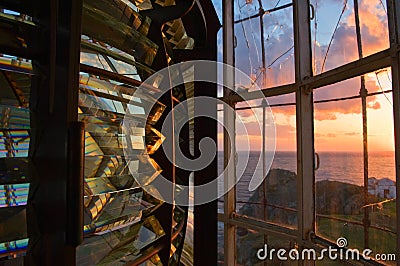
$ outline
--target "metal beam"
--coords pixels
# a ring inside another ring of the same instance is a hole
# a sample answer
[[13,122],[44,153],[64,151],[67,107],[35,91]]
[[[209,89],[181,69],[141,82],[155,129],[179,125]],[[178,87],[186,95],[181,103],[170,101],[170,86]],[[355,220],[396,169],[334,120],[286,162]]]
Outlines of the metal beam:
[[[197,204],[204,195],[199,194],[194,190],[194,255],[194,266],[213,265],[217,265],[218,253],[217,243],[218,239],[218,220],[217,218],[218,208],[217,199],[203,204]],[[194,154],[196,159],[203,155],[199,149],[202,139],[211,138],[217,146],[217,106],[208,106],[208,112],[214,119],[203,117],[199,114],[204,114],[204,105],[197,104],[196,98],[205,97],[216,98],[217,94],[217,85],[199,81],[194,83]],[[194,188],[213,181],[218,176],[217,169],[217,153],[210,164],[200,170],[194,171]],[[212,75],[216,81],[217,75],[217,67],[214,69],[208,69],[210,77]],[[217,187],[216,185],[208,190],[210,194],[217,194]],[[216,56],[213,58],[207,58],[210,60],[216,60],[217,53],[215,49],[211,54]],[[201,71],[195,68],[195,80],[198,80],[196,72]]]
[[[297,204],[298,224],[298,242],[310,241],[309,236],[315,232],[315,188],[314,165],[314,150],[313,91],[302,85],[302,81],[309,79],[312,75],[311,44],[310,19],[310,4],[308,0],[299,0],[294,2],[294,33],[295,55],[295,79],[298,86],[296,90],[296,123],[297,145],[297,188],[298,200]],[[299,265],[314,265],[315,261],[302,261]],[[301,243],[300,250],[304,247]]]
[[[236,114],[228,107],[224,107],[223,119],[224,121],[224,167],[225,171],[224,178],[224,191],[226,191],[236,179],[236,167],[234,162],[227,163],[232,156],[236,156],[235,137],[236,130],[235,127],[235,120]],[[233,66],[235,65],[234,49],[234,4],[233,0],[223,1],[223,62],[228,65]],[[236,233],[235,226],[229,222],[224,224],[224,265],[231,266],[236,265]],[[235,212],[236,206],[236,187],[234,187],[226,193],[224,197],[224,214],[230,217]],[[235,81],[234,73],[229,70],[224,68],[223,76],[225,85],[233,90]],[[227,97],[232,94],[230,90],[224,87],[224,97]],[[234,104],[229,104],[230,108],[234,108]]]
[[[225,96],[225,95],[221,98],[220,99],[226,102],[234,102],[238,103],[239,102],[252,100],[261,98],[260,97],[260,91],[253,91],[249,92],[242,92],[240,95],[236,94],[232,94]],[[266,97],[272,97],[296,92],[296,88],[295,84],[287,84],[289,85],[284,85],[280,86],[261,90],[262,94]]]
[[81,34],[82,0],[68,1],[44,0],[42,1],[33,1],[37,14],[36,19],[41,22],[40,33],[36,37],[43,52],[33,63],[34,72],[39,74],[32,77],[32,87],[30,100],[31,124],[31,137],[29,155],[34,171],[29,192],[27,208],[27,219],[29,243],[25,264],[30,265],[74,265],[76,244],[68,241],[72,239],[69,234],[67,218],[73,202],[78,203],[82,194],[71,191],[68,187],[70,177],[80,178],[69,163],[68,157],[73,156],[68,148],[71,145],[68,132],[71,124],[77,122],[80,44]]
[[[364,184],[363,191],[364,201],[364,205],[369,205],[369,186],[368,182],[369,178],[368,173],[368,140],[367,113],[367,96],[368,92],[366,88],[365,81],[365,77],[361,75],[360,80],[360,93],[362,109],[362,113],[363,143],[363,166]],[[363,58],[362,42],[361,35],[361,31],[359,15],[359,9],[358,0],[354,0],[354,13],[356,30],[357,44],[359,59]],[[364,248],[369,248],[369,229],[370,223],[369,212],[369,208],[364,208],[363,226],[364,232]]]
[[227,215],[219,213],[218,216],[218,220],[225,223],[244,228],[252,229],[258,232],[282,238],[289,240],[288,241],[297,239],[297,231],[292,229],[283,227],[275,224],[270,223],[254,218],[240,215],[236,213],[233,214],[232,217],[228,217]]
[[352,78],[390,66],[391,62],[391,56],[398,52],[398,47],[394,47],[382,51],[355,61],[336,68],[302,81],[302,84],[310,87],[311,88],[316,88],[333,84],[338,82],[344,80]]
[[[304,79],[297,81],[297,85],[301,85],[313,89],[329,85],[348,79],[352,78],[384,68],[389,67],[392,61],[392,57],[398,53],[399,49],[397,46],[393,47],[355,61],[314,76],[305,77]],[[271,97],[296,92],[296,84],[292,84],[282,85],[277,87],[265,88],[261,90],[265,97]],[[258,99],[260,95],[258,91],[250,91],[252,92],[240,93],[244,95],[246,100]],[[238,102],[244,101],[244,97],[242,98],[238,95],[233,95],[225,96],[220,100]]]
[[256,14],[239,20],[237,20],[234,22],[235,24],[239,23],[252,19],[259,17],[263,17],[266,13],[267,14],[280,10],[287,8],[292,6],[292,3],[288,3],[290,4],[285,4],[281,6],[272,8],[273,9],[258,11],[260,12]]
[[131,65],[136,66],[138,73],[139,74],[144,71],[148,75],[150,75],[156,72],[147,66],[137,61],[135,61],[128,57],[122,54],[117,53],[113,51],[100,46],[101,45],[94,44],[88,41],[82,39],[81,43],[81,47],[82,51],[95,52],[96,52],[103,55],[108,56]]
[[[189,31],[194,33],[195,43],[200,44],[192,50],[178,50],[174,49],[174,60],[179,62],[193,60],[217,60],[217,35],[220,25],[211,0],[200,0],[192,9],[190,13],[182,18],[185,27],[190,24]],[[193,230],[193,260],[192,264],[196,266],[209,265],[216,265],[218,258],[218,249],[217,245],[218,237],[218,221],[217,216],[218,208],[217,201],[214,200],[205,204],[197,205],[198,199],[205,195],[198,195],[194,189],[193,225],[193,229],[188,229],[187,234],[191,234],[189,230]],[[199,143],[205,138],[210,138],[217,144],[217,125],[216,121],[217,113],[217,106],[208,106],[209,113],[216,119],[212,119],[202,116],[204,106],[197,104],[195,100],[193,108],[193,151],[195,158],[200,157]],[[217,157],[215,157],[212,162],[204,168],[193,173],[193,181],[194,187],[210,182],[217,176]],[[198,97],[206,97],[217,98],[217,85],[206,82],[194,82],[194,99]],[[209,69],[209,74],[216,78],[217,73],[217,69]],[[197,80],[198,70],[195,66],[194,71],[194,80]],[[204,18],[204,24],[196,28],[201,20],[200,17]],[[212,194],[218,190],[215,185],[210,192]],[[204,9],[208,12],[203,16],[199,16]],[[202,32],[203,25],[205,32]]]
[[[267,104],[264,98],[262,102],[263,107],[262,118],[262,170],[263,178],[265,178],[267,174],[266,167],[266,134],[265,130],[266,124],[266,110]],[[263,15],[259,16],[260,30],[261,42],[262,70],[261,68],[262,74],[262,87],[265,87],[267,82],[266,69],[265,41],[264,38],[264,26]],[[263,201],[264,205],[262,206],[263,212],[263,217],[264,221],[268,221],[267,200],[267,182],[263,182],[262,186],[263,190]],[[264,15],[263,3],[262,5],[262,0],[258,0],[259,6],[259,13]],[[268,243],[268,238],[266,234],[264,234],[264,243]],[[267,265],[267,262],[265,260],[264,265]]]

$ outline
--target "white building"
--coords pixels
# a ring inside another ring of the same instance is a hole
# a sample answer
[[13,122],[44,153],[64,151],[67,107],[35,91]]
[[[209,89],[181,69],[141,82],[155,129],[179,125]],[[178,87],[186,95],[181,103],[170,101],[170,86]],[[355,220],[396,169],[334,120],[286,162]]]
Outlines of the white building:
[[391,199],[396,197],[396,182],[388,178],[376,179],[378,178],[372,177],[368,179],[368,189],[369,193],[376,196],[380,198]]

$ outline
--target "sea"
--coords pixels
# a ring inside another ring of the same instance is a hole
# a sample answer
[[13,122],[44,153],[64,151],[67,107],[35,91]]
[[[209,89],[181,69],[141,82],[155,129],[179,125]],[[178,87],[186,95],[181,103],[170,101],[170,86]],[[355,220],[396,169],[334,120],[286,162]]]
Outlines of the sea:
[[[359,152],[318,152],[320,165],[315,173],[316,177],[316,181],[327,180],[344,182],[362,186],[364,176],[363,153]],[[238,161],[242,165],[237,168],[239,181],[236,186],[236,197],[237,201],[236,206],[237,212],[249,200],[253,193],[249,191],[248,186],[253,175],[257,175],[262,176],[263,172],[261,160],[261,155],[259,151],[252,151],[248,152],[238,151]],[[369,152],[368,175],[370,177],[395,179],[395,162],[393,150],[386,152]],[[296,152],[288,151],[276,151],[272,160],[270,169],[278,168],[288,170],[297,173],[297,162]],[[188,228],[185,241],[185,246],[193,247],[193,212],[189,212]],[[220,253],[223,252],[223,243],[224,239],[223,232],[223,222],[218,222],[218,248]],[[223,152],[218,152],[218,166],[220,174],[223,169]],[[190,260],[191,255],[188,251],[192,249],[185,247],[182,256]],[[218,212],[223,212],[223,198],[218,200]]]
[[[342,152],[318,152],[320,164],[315,173],[316,181],[327,180],[344,182],[353,184],[363,186],[364,173],[363,152]],[[249,151],[251,152],[238,151],[238,160],[242,166],[237,167],[237,178],[239,178],[236,188],[236,193],[237,201],[242,202],[247,202],[253,193],[249,191],[248,186],[253,175],[258,176],[262,176],[263,172],[261,155],[259,151]],[[394,151],[385,151],[381,152],[373,151],[368,153],[368,176],[380,179],[387,178],[395,181],[395,164]],[[297,173],[297,162],[296,152],[290,151],[276,151],[273,157],[270,169],[278,168],[288,170]],[[219,172],[223,171],[223,152],[218,152],[218,164]],[[242,204],[238,202],[237,206],[238,210]]]

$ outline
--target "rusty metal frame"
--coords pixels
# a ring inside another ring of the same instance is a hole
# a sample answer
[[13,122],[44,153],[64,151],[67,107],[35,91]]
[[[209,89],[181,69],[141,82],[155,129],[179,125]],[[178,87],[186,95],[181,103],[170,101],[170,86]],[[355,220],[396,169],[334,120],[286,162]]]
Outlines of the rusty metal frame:
[[[368,92],[365,83],[365,77],[361,75],[360,80],[360,91],[359,93],[361,98],[362,112],[362,119],[363,123],[362,127],[363,135],[363,164],[364,186],[363,190],[364,204],[367,205],[369,204],[368,197],[369,191],[368,184],[369,176],[368,171],[369,167],[368,162],[368,138],[367,115],[367,98]],[[363,58],[363,53],[361,35],[361,29],[359,15],[359,7],[358,0],[354,0],[354,13],[356,32],[356,36],[358,52],[359,59]],[[369,208],[364,208],[363,226],[364,236],[364,248],[369,248],[369,233],[370,221]]]
[[[230,142],[231,138],[235,141],[236,128],[235,130],[235,113],[231,112],[226,108],[224,108],[223,117],[223,121],[226,128],[224,132],[224,165],[225,169],[224,178],[224,186],[226,192],[230,184],[236,180],[236,168],[235,164],[227,164],[231,155],[236,156],[235,144]],[[233,66],[235,65],[234,49],[233,45],[234,41],[234,1],[232,0],[223,1],[223,62],[228,65]],[[229,222],[224,222],[224,265],[231,266],[236,265],[236,232],[235,225]],[[224,197],[224,215],[227,217],[231,217],[234,213],[236,209],[236,188],[234,187],[226,193]],[[233,73],[227,69],[224,69],[223,77],[224,79],[224,83],[228,85],[229,88],[233,88],[235,78]],[[224,91],[224,97],[228,97],[232,94],[231,91],[225,88]],[[232,102],[228,105],[234,108],[234,103]]]
[[395,144],[396,188],[396,214],[397,222],[396,220],[397,243],[397,252],[396,257],[400,258],[400,237],[399,233],[400,229],[400,221],[399,217],[400,209],[400,201],[399,197],[400,193],[400,55],[399,51],[400,39],[400,3],[396,0],[387,0],[388,23],[389,27],[390,48],[394,51],[391,58],[392,82],[393,111],[394,119],[394,134]]
[[[302,85],[306,86],[310,89],[314,89],[340,82],[341,81],[359,76],[366,73],[373,72],[377,70],[391,66],[391,58],[396,56],[396,55],[400,50],[400,46],[392,46],[392,47],[355,61],[343,65],[317,75],[308,77],[296,83],[288,84],[270,88],[265,88],[261,90],[265,97],[270,97],[293,93],[296,91],[296,85]],[[248,92],[240,94],[246,97],[245,98],[250,100],[259,98],[259,92]],[[240,102],[244,99],[236,95],[232,95],[227,97],[223,96],[222,100],[227,101]]]
[[40,33],[35,38],[40,45],[33,61],[33,72],[40,74],[33,77],[30,102],[31,122],[31,139],[29,153],[33,171],[27,206],[27,221],[29,242],[27,254],[23,262],[28,265],[75,265],[76,246],[81,240],[81,231],[71,231],[75,225],[82,228],[77,222],[80,217],[76,220],[68,220],[68,216],[79,208],[82,194],[71,190],[75,186],[70,181],[79,182],[81,177],[76,173],[82,173],[81,164],[69,165],[69,159],[72,155],[70,130],[73,123],[77,122],[80,43],[81,33],[82,1],[55,1],[45,0],[41,1],[32,1],[32,12],[37,20],[41,22]]
[[[295,75],[296,87],[296,124],[297,146],[297,193],[298,241],[300,251],[304,247],[301,243],[304,241],[311,241],[310,237],[315,231],[315,178],[314,171],[315,167],[314,152],[314,115],[313,92],[307,85],[303,85],[301,81],[309,79],[313,75],[312,66],[311,41],[310,16],[310,5],[309,0],[299,0],[294,2],[294,7],[293,12],[294,16]],[[299,265],[314,265],[315,261],[299,261]]]

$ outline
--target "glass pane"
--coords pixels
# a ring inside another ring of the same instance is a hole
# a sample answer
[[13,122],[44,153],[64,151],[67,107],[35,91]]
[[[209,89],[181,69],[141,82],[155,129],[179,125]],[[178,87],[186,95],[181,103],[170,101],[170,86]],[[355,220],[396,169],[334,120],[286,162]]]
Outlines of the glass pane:
[[115,68],[113,70],[119,73],[130,77],[134,79],[139,80],[145,79],[155,72],[154,70],[143,64],[135,60],[133,56],[121,50],[104,43],[99,43],[98,41],[94,40],[87,36],[83,35],[81,42],[81,63],[83,63],[91,65],[96,62],[100,63],[98,67],[106,69],[111,68],[111,66]]
[[[139,62],[150,65],[153,61],[158,48],[155,44],[146,37],[150,21],[148,18],[143,18],[127,5],[120,1],[115,1],[111,2],[107,1],[93,1],[89,0],[84,2],[83,13],[82,33],[95,39],[99,40],[134,56]],[[128,25],[125,20],[129,19],[133,16],[132,25]],[[120,14],[114,18],[115,13]]]
[[182,22],[182,19],[177,19],[166,23],[163,29],[163,32],[169,43],[173,49],[185,49],[192,50],[194,47],[195,43],[194,39],[188,36],[185,30],[184,26]]
[[265,10],[269,10],[275,8],[290,4],[293,2],[290,0],[278,0],[274,1],[266,0],[262,0],[263,6],[263,7]]
[[[288,227],[297,227],[297,184],[296,129],[296,119],[294,95],[289,95],[268,98],[271,110],[271,115],[266,110],[265,123],[266,132],[265,145],[265,165],[263,165],[263,147],[262,142],[263,108],[259,106],[262,102],[259,99],[253,102],[253,109],[250,109],[243,103],[236,106],[238,117],[245,122],[243,127],[237,126],[237,144],[239,160],[247,155],[246,148],[246,136],[250,138],[249,145],[250,149],[248,162],[242,171],[240,165],[237,169],[237,174],[240,179],[236,187],[236,208],[238,213]],[[249,191],[249,184],[253,178],[263,176],[265,171],[266,178],[257,189],[253,191]],[[275,152],[272,150],[269,142],[271,138],[275,138],[276,143],[274,143]],[[275,137],[271,135],[267,128],[274,127]]]
[[[362,219],[363,191],[362,123],[361,108],[361,99],[352,99],[336,104],[335,102],[325,103],[316,103],[314,107],[315,112],[314,116],[315,128],[314,134],[315,142],[315,150],[319,157],[320,166],[316,171],[316,196],[317,230],[318,234],[335,242],[340,237],[344,237],[348,240],[350,248],[361,248],[362,246],[357,243],[359,239],[363,239],[363,233],[362,229],[359,225]],[[318,96],[326,90],[332,90],[331,93],[335,93],[335,87],[318,89],[315,93],[315,98],[318,99],[322,96]],[[346,109],[341,109],[342,105],[345,108],[352,108],[348,113]],[[361,235],[352,235],[355,230]]]
[[[372,250],[372,258],[377,254],[394,254],[396,237],[395,180],[394,142],[393,135],[394,130],[393,121],[391,73],[389,68],[364,75],[365,85],[367,92],[366,101],[367,149],[366,158],[363,152],[363,126],[362,101],[357,89],[361,87],[360,77],[316,90],[315,95],[315,147],[318,154],[319,168],[316,172],[316,190],[317,230],[318,234],[335,242],[338,238],[343,237],[347,239],[348,247],[363,250],[367,248]],[[339,99],[346,87],[355,93],[344,99]],[[388,265],[394,265],[394,261],[382,261]],[[346,85],[353,84],[358,86],[352,88]]]
[[128,261],[130,257],[136,257],[135,255],[148,245],[164,235],[164,231],[154,216],[151,216],[142,222],[134,224],[120,229],[115,228],[115,229],[111,231],[98,233],[90,238],[85,238],[84,242],[77,248],[77,265],[107,264],[119,261],[122,257],[127,257]]
[[[248,18],[258,13],[259,7],[257,1],[237,1],[235,4],[235,35],[237,42],[235,49],[235,66],[242,71],[251,77],[253,81],[251,84],[242,84],[244,81],[237,81],[243,88],[250,91],[253,90],[273,87],[294,82],[294,52],[293,23],[293,11],[291,6],[271,12],[266,11],[262,18],[262,26],[259,16],[249,19]],[[286,3],[276,3],[280,6],[286,6],[289,1],[283,1]],[[263,39],[261,36],[261,27],[263,27],[264,34]],[[265,6],[271,6],[272,2],[267,2]],[[264,44],[264,50],[263,52],[262,41]]]
[[[276,251],[280,249],[283,249],[289,252],[289,250],[295,247],[295,242],[278,237],[265,235],[257,231],[240,227],[237,227],[236,243],[237,255],[237,265],[244,265],[248,266],[253,265],[262,265],[265,263],[268,265],[298,265],[298,261],[293,261],[289,259],[285,261],[278,258]],[[258,255],[264,254],[266,250],[266,258],[260,257]],[[275,252],[270,253],[273,249]],[[262,252],[258,252],[261,248]]]
[[357,43],[354,18],[354,12],[353,1],[327,1],[311,0],[310,2],[314,10],[314,17],[311,22],[312,42],[313,66],[314,74],[318,74],[358,59]]
[[[186,233],[184,229],[185,223],[184,218],[185,220],[186,211],[188,211],[180,207],[176,206],[175,206],[173,214],[173,230],[171,247],[170,256],[170,265],[181,265],[180,262],[181,251],[183,247],[184,243],[183,239],[184,240]],[[185,246],[186,251],[187,253],[187,246]],[[185,250],[181,255],[185,254]],[[188,259],[188,257],[185,258]]]
[[[256,18],[237,23],[234,25],[234,29],[237,43],[235,50],[235,65],[242,71],[251,77],[252,75],[256,75],[260,72],[262,65],[261,49],[260,26],[260,22],[259,18]],[[247,5],[242,1],[241,3],[237,2],[235,6],[235,15],[236,21],[243,19],[247,17],[254,13],[254,7]],[[258,81],[262,81],[262,77],[260,77]]]
[[[396,196],[396,185],[394,147],[394,141],[393,106],[391,76],[391,68],[378,70],[374,75],[370,75],[370,79],[376,83],[368,83],[367,90],[373,92],[382,93],[371,97],[375,103],[379,103],[379,108],[372,109],[368,109],[367,117],[368,127],[368,192],[371,196],[368,202],[369,207],[367,208],[371,226],[369,230],[368,241],[370,248],[374,254],[396,254],[396,238],[397,234],[396,229],[396,206],[395,202]],[[386,260],[384,263],[388,265],[396,265],[395,261]]]
[[[268,13],[263,17],[264,25],[264,39],[266,54],[266,84],[261,88],[267,88],[293,83],[295,78],[294,53],[293,19],[293,7],[289,7],[281,10]],[[283,5],[285,3],[280,3],[279,6]],[[258,79],[262,80],[262,76]]]
[[37,29],[31,17],[20,13],[5,9],[3,9],[4,5],[3,4],[0,13],[0,30],[2,38],[1,37],[0,43],[3,49],[0,54],[1,54],[7,51],[17,51],[28,54],[32,52],[31,49],[38,45],[37,39],[33,37],[37,33]]
[[359,17],[361,29],[361,36],[363,51],[363,56],[367,56],[372,54],[383,50],[389,48],[389,42],[388,23],[386,1],[380,0],[359,0]]

